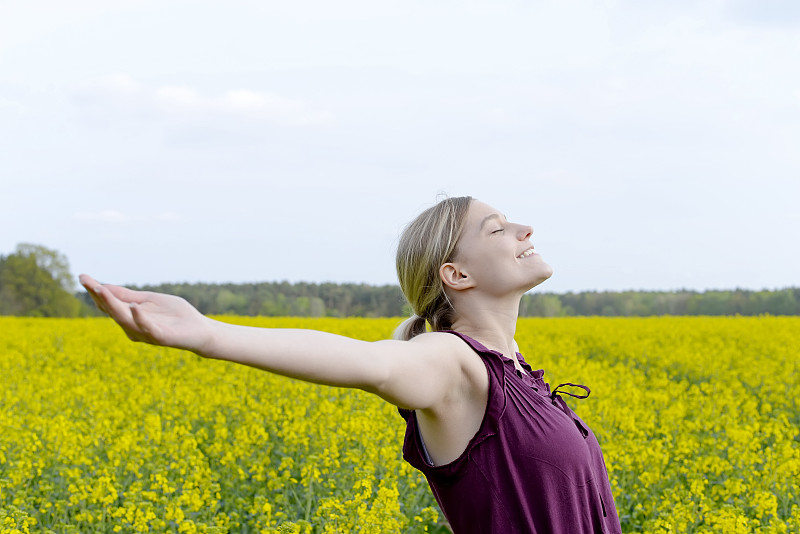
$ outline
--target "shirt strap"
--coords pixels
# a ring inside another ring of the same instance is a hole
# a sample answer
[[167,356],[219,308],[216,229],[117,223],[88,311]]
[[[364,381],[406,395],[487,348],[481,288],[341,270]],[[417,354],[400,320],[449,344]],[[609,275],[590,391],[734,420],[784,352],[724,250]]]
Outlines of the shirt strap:
[[579,395],[563,391],[561,392],[579,399],[584,399],[588,397],[590,393],[590,389],[584,385],[569,383],[564,383],[557,386],[552,392],[550,396],[553,405],[557,406],[566,414],[572,418],[576,426],[585,440],[588,436],[589,431],[575,415],[562,398],[558,394],[559,389],[563,386],[569,386],[581,388],[586,391],[586,395]]
[[581,388],[586,391],[586,395],[579,395],[571,393],[567,391],[563,391],[562,393],[569,395],[576,398],[583,399],[588,397],[591,392],[587,386],[578,384],[568,383],[562,383],[557,386],[552,392],[550,396],[552,398],[557,394],[559,389],[563,386],[569,386]]

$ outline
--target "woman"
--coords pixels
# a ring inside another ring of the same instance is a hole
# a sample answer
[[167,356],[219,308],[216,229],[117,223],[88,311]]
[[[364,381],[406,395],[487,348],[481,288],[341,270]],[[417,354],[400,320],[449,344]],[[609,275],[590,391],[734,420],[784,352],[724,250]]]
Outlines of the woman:
[[587,534],[621,532],[604,461],[594,433],[543,380],[543,370],[534,371],[523,361],[514,338],[521,295],[550,277],[553,271],[531,245],[532,227],[507,221],[499,211],[470,197],[447,198],[418,216],[405,230],[398,247],[397,267],[401,288],[416,314],[399,326],[395,340],[365,342],[319,331],[241,327],[211,320],[178,297],[99,284],[86,274],[80,279],[99,307],[118,323],[132,340],[190,350],[204,357],[228,360],[306,381],[369,391],[398,407],[407,424],[403,453],[406,460],[425,474],[434,494],[455,533],[528,533]]

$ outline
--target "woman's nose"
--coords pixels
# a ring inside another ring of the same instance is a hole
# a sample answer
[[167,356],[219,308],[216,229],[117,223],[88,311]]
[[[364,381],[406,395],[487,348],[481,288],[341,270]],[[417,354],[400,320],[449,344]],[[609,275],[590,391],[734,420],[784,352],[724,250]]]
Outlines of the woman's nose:
[[519,238],[522,242],[523,241],[527,239],[531,236],[533,232],[533,228],[531,226],[527,225],[520,225]]

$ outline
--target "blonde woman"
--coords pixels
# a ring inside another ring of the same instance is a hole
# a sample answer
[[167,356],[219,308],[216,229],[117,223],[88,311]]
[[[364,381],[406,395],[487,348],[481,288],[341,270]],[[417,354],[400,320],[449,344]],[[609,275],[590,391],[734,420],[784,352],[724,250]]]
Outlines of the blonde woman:
[[189,350],[207,358],[227,360],[310,382],[365,390],[398,407],[407,424],[403,452],[405,460],[423,472],[454,533],[541,533],[572,534],[621,533],[621,529],[600,447],[592,431],[543,380],[543,370],[534,370],[522,359],[514,339],[521,295],[550,277],[553,271],[531,244],[532,227],[508,221],[500,211],[469,197],[447,198],[420,214],[404,231],[397,251],[397,268],[401,289],[416,314],[399,326],[394,340],[367,342],[318,331],[252,328],[221,323],[205,317],[179,297],[100,284],[85,274],[80,279],[100,309],[114,319],[132,340]]

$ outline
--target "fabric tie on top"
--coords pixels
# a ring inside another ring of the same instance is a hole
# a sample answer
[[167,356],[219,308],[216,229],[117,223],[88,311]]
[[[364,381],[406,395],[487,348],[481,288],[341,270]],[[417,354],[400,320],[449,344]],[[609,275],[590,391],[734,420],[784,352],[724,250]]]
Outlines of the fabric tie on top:
[[581,388],[586,391],[586,395],[579,395],[571,393],[567,391],[561,391],[563,393],[579,399],[584,399],[588,397],[591,392],[587,386],[579,384],[569,383],[561,383],[551,392],[550,397],[552,404],[560,408],[566,414],[572,418],[578,429],[584,438],[586,439],[588,435],[588,430],[578,418],[577,419],[564,400],[558,395],[559,389],[563,386],[569,386]]

